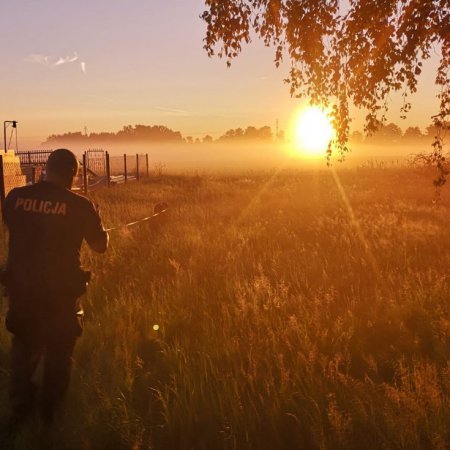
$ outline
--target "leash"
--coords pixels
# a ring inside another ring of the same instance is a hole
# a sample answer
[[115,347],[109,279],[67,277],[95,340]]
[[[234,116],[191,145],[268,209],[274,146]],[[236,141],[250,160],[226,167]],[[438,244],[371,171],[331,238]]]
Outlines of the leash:
[[168,207],[165,208],[160,211],[159,211],[150,216],[141,219],[122,225],[106,229],[107,232],[118,230],[118,229],[130,227],[150,220],[155,218],[161,215],[167,211]]

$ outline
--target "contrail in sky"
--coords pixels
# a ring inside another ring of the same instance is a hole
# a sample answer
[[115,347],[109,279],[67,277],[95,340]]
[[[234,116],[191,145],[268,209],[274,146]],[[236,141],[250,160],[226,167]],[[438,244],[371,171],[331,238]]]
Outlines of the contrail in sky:
[[189,116],[194,115],[197,113],[189,111],[180,109],[163,107],[164,106],[155,106],[153,109],[157,110],[166,115],[181,116]]
[[[72,54],[74,55],[54,57],[48,55],[42,54],[32,54],[28,56],[25,60],[29,62],[41,64],[53,67],[61,66],[61,65],[73,63],[79,60],[79,57],[76,51]],[[86,74],[86,64],[84,61],[80,63],[81,71]]]
[[77,54],[75,53],[73,56],[59,57],[57,61],[53,64],[56,66],[77,61],[79,58]]

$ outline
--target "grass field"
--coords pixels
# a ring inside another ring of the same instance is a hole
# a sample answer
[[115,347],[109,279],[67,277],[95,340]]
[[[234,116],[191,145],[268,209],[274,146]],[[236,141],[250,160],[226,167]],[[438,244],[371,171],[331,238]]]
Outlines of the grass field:
[[[337,171],[287,171],[224,176],[169,176],[96,192],[93,199],[100,204],[105,225],[113,226],[150,214],[157,202],[166,201],[171,208],[164,218],[111,233],[111,249],[103,257],[84,251],[84,262],[95,274],[85,301],[86,318],[85,331],[78,344],[66,416],[54,439],[58,449],[206,449],[448,449],[450,444],[450,197],[447,186],[443,188],[440,208],[433,206],[432,174],[406,169],[356,169]],[[6,412],[9,337],[3,327],[0,332],[0,406]],[[16,441],[17,449],[32,449],[36,441],[33,427]],[[2,256],[6,244],[2,233]]]

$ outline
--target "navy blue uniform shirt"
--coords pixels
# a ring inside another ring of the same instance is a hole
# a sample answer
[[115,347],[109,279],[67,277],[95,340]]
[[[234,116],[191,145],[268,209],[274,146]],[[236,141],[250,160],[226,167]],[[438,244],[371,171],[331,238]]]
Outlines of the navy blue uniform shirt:
[[89,244],[106,239],[106,233],[93,203],[86,198],[50,182],[43,181],[34,185],[13,189],[6,198],[4,208],[4,220],[9,230],[9,247],[7,267],[8,284],[13,287],[18,287],[21,291],[40,292],[63,292],[78,282],[82,273],[80,261],[80,250],[84,238]]

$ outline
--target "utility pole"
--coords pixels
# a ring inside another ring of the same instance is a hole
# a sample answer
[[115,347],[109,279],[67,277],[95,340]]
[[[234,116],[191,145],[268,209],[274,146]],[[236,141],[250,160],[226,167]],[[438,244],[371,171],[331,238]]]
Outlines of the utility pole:
[[3,161],[4,156],[0,154],[0,208],[3,214],[3,210],[5,198],[5,190],[4,169],[4,159]]
[[5,153],[7,153],[9,145],[9,142],[7,146],[6,130],[8,127],[8,126],[12,125],[13,130],[11,134],[11,138],[12,138],[12,134],[15,129],[16,145],[16,150],[18,149],[17,140],[17,126],[18,122],[15,120],[6,120],[8,121],[4,121],[4,149]]

